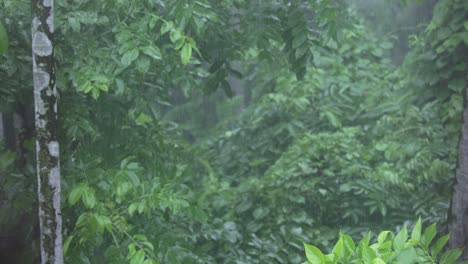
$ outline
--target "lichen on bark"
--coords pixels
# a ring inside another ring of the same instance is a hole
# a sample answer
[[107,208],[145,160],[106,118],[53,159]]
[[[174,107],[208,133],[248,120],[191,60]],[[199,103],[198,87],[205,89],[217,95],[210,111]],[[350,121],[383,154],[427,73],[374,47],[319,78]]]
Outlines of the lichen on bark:
[[53,0],[32,0],[32,40],[33,76],[35,107],[36,133],[36,144],[38,187],[39,209],[39,215],[41,234],[41,263],[46,263],[63,264],[62,238],[62,224],[60,204],[61,189],[60,182],[59,145],[57,139],[57,115],[56,102],[57,98],[56,89],[55,67],[53,35]]

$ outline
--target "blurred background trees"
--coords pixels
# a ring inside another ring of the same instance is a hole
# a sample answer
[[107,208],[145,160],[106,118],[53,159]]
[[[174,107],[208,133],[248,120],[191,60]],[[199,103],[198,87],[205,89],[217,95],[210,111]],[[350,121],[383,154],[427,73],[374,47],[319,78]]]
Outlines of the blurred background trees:
[[[399,229],[421,216],[424,222],[446,222],[457,158],[457,149],[465,85],[468,38],[468,4],[460,0],[418,1],[331,1],[236,0],[60,1],[56,2],[56,50],[60,121],[65,263],[299,263],[305,260],[302,242],[313,244],[326,251],[332,247],[339,229],[358,239],[369,230]],[[30,8],[28,1],[4,0],[0,2],[0,22],[6,30],[9,49],[0,56],[0,107],[3,122],[0,167],[1,184],[0,229],[2,239],[16,240],[23,263],[30,263],[37,255],[36,187],[32,122]],[[0,33],[0,44],[7,39]]]

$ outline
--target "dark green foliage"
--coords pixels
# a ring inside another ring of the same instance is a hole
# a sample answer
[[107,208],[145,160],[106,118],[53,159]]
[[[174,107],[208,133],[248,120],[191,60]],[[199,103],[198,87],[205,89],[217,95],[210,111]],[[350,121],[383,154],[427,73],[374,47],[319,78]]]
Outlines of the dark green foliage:
[[[377,38],[364,25],[356,24],[342,31],[343,43],[331,43],[314,51],[314,66],[303,82],[296,82],[289,73],[284,71],[273,71],[269,64],[260,69],[257,78],[256,102],[244,111],[237,122],[221,128],[218,138],[206,140],[208,158],[215,175],[222,175],[217,181],[221,191],[208,199],[218,217],[229,223],[233,222],[238,236],[231,247],[222,245],[217,247],[241,249],[236,254],[251,254],[256,257],[246,258],[248,263],[278,262],[283,263],[297,263],[300,258],[300,244],[305,236],[326,249],[338,227],[355,236],[369,228],[390,227],[411,218],[416,213],[431,221],[445,220],[450,193],[450,179],[454,172],[460,113],[462,108],[461,90],[452,92],[449,100],[438,95],[428,96],[412,84],[425,77],[413,73],[413,69],[434,64],[410,60],[419,50],[414,51],[404,66],[394,68],[385,55],[392,46],[391,42]],[[239,257],[229,255],[233,260]]]
[[7,51],[8,47],[8,36],[6,31],[2,23],[0,21],[0,54],[5,53]]
[[[311,243],[327,251],[332,250],[339,229],[356,239],[371,230],[389,229],[407,224],[419,214],[424,222],[445,222],[455,164],[460,114],[462,110],[462,76],[466,74],[467,34],[466,16],[468,8],[464,1],[440,0],[427,30],[411,37],[412,49],[401,66],[393,64],[392,52],[395,43],[390,35],[378,33],[341,1],[247,1],[189,0],[165,1],[56,1],[56,31],[61,153],[63,174],[63,206],[66,263],[299,263],[304,261],[303,242]],[[9,50],[0,57],[0,83],[0,110],[10,112],[30,102],[30,70],[29,5],[17,0],[6,0],[0,3],[0,16],[9,38]],[[10,208],[32,208],[35,196],[34,164],[27,156],[26,166],[15,166],[15,154],[1,150],[0,156],[1,190],[8,198],[8,206],[1,207],[4,229],[11,229],[18,217]],[[343,244],[351,238],[341,234]],[[232,80],[240,81],[241,87],[237,87]]]

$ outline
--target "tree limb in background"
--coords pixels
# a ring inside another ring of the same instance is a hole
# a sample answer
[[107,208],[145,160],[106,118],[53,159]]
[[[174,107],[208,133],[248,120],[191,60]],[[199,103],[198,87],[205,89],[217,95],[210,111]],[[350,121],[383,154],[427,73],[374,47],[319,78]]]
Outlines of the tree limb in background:
[[465,83],[464,100],[464,109],[462,119],[462,126],[459,144],[459,151],[458,162],[456,172],[456,176],[449,214],[449,230],[451,234],[449,245],[452,248],[465,248],[464,256],[468,253],[467,247],[468,233],[467,235],[468,228],[464,227],[468,225],[468,221],[466,212],[468,212],[468,103],[468,88]]

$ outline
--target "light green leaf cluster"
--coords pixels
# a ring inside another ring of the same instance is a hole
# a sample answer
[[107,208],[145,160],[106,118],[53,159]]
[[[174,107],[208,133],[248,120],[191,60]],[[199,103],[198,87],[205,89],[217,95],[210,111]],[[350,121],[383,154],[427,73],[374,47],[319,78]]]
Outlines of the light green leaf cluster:
[[411,233],[411,237],[408,236],[408,231],[405,225],[394,238],[391,231],[382,231],[377,237],[376,243],[369,245],[370,239],[370,232],[361,240],[356,248],[351,237],[340,233],[340,237],[333,249],[332,253],[324,255],[321,250],[316,247],[304,243],[305,252],[307,259],[306,263],[317,264],[344,264],[348,263],[371,264],[384,264],[388,263],[399,264],[426,263],[453,264],[462,255],[463,249],[454,249],[446,250],[442,255],[438,255],[444,248],[449,238],[449,234],[440,237],[434,242],[434,238],[437,234],[436,224],[429,225],[422,234],[422,224],[420,218],[415,225]]

